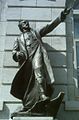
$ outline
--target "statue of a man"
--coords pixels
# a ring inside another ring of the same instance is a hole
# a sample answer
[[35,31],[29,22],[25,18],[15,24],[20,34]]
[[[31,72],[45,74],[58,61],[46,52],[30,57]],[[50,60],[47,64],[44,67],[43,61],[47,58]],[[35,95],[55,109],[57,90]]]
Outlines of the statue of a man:
[[54,77],[51,65],[46,51],[43,45],[42,38],[43,37],[50,32],[55,28],[62,22],[65,20],[67,14],[68,15],[70,11],[71,10],[66,9],[65,10],[61,12],[60,16],[55,19],[56,20],[52,21],[38,31],[35,30],[30,27],[29,22],[28,20],[23,20],[19,21],[19,25],[18,26],[21,32],[20,36],[17,38],[14,44],[13,51],[13,59],[20,64],[20,68],[15,77],[12,83],[11,90],[11,94],[16,97],[22,100],[23,106],[24,106],[23,111],[27,111],[32,110],[34,106],[38,103],[42,101],[46,103],[50,102],[50,98],[51,98],[49,94],[48,93],[49,89],[48,91],[49,86],[51,87],[54,82]]

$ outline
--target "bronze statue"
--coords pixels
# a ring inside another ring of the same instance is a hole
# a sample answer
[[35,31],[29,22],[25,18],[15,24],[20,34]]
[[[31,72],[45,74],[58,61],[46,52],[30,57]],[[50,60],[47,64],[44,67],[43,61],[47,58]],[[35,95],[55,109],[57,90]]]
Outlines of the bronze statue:
[[[55,28],[62,22],[65,20],[67,14],[68,15],[70,11],[70,9],[64,9],[66,10],[62,11],[60,17],[58,17],[53,21],[52,21],[44,27],[42,28],[38,31],[35,30],[30,27],[29,22],[28,20],[23,20],[19,21],[19,25],[18,26],[21,32],[20,36],[17,39],[14,44],[13,50],[12,55],[13,53],[13,59],[17,62],[19,62],[20,68],[16,75],[15,75],[14,79],[12,83],[11,90],[11,94],[17,98],[20,98],[18,99],[22,100],[23,106],[24,106],[22,110],[18,111],[21,113],[22,112],[26,112],[26,113],[40,111],[38,107],[39,106],[44,105],[43,108],[41,110],[44,108],[44,112],[45,110],[44,106],[46,107],[47,104],[50,105],[51,97],[51,93],[53,92],[52,88],[53,88],[52,86],[54,82],[54,77],[51,65],[46,51],[43,45],[42,38],[43,37],[50,32]],[[47,110],[51,111],[48,106],[47,109]],[[62,96],[64,95],[60,96],[62,101]],[[41,112],[37,112],[39,113]],[[47,111],[46,112],[47,114]]]

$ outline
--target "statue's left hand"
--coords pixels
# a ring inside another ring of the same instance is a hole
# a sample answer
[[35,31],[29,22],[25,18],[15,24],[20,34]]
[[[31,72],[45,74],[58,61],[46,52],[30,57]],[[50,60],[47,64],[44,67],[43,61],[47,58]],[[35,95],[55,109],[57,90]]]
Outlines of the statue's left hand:
[[71,8],[65,8],[64,11],[61,12],[61,22],[63,22],[66,18],[66,17],[70,12]]
[[26,57],[24,53],[22,52],[17,52],[17,56],[18,62],[19,62],[25,59]]

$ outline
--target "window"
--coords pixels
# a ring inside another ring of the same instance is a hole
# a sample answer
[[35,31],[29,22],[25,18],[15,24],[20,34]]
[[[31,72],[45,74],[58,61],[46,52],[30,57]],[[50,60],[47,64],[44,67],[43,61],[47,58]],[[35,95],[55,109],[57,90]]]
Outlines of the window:
[[76,0],[76,3],[75,0],[74,0],[74,4],[73,8],[75,9],[79,9],[79,0]]
[[74,18],[74,37],[75,39],[79,39],[79,15],[75,15]]
[[78,83],[78,88],[79,86],[79,0],[77,0],[75,3],[73,12],[74,22],[74,38],[75,48],[75,52],[73,53],[76,53],[75,58],[75,65],[76,63],[75,67],[76,65],[76,70]]

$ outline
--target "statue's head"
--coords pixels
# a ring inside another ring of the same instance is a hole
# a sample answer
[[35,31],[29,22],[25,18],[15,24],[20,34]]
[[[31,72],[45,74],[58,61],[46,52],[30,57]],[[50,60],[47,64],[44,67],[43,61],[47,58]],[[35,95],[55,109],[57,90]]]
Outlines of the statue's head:
[[30,30],[29,23],[29,21],[27,20],[20,20],[18,26],[21,32],[25,32]]

